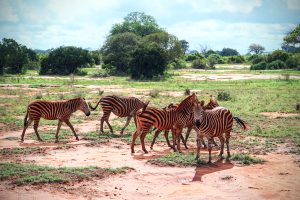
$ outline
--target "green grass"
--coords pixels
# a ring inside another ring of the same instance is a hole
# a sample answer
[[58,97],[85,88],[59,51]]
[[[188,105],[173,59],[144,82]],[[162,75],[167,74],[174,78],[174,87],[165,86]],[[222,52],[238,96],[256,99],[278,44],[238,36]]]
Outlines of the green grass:
[[41,153],[42,153],[46,150],[45,149],[38,147],[27,147],[25,148],[8,148],[0,149],[0,155],[9,155],[24,154]]
[[126,167],[118,168],[111,168],[87,167],[74,167],[70,168],[66,167],[58,168],[44,166],[40,166],[32,164],[8,163],[0,163],[0,181],[4,181],[8,180],[17,185],[35,184],[50,183],[57,183],[78,182],[84,180],[88,180],[94,178],[101,179],[113,174],[124,173],[133,168]]
[[181,154],[183,153],[172,152],[172,153],[162,156],[161,157],[148,160],[148,163],[160,166],[177,166],[181,167],[192,166],[198,166],[203,164],[205,163],[201,160],[195,160],[196,155],[193,153]]
[[253,157],[248,154],[244,154],[242,153],[240,154],[233,154],[231,158],[231,160],[236,161],[241,164],[245,165],[256,164],[260,164],[264,162],[265,162],[265,161],[259,158],[257,158]]

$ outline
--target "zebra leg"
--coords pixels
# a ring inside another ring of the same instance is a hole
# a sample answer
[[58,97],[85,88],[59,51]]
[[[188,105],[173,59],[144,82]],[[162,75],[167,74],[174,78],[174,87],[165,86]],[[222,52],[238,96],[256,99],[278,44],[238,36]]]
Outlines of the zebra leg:
[[43,141],[40,136],[37,129],[39,124],[39,120],[34,120],[34,130],[36,134],[39,141],[42,142]]
[[170,147],[175,151],[173,152],[177,152],[176,145],[176,130],[172,129],[171,130],[172,134],[172,138],[173,146]]
[[150,148],[151,149],[153,149],[153,146],[157,137],[161,131],[162,130],[157,130],[154,135]]
[[204,140],[204,138],[201,134],[200,138],[199,138],[205,149],[207,148],[207,146]]
[[215,147],[218,147],[218,145],[215,141],[214,138],[212,141]]
[[[222,134],[220,137],[219,135],[219,139],[221,143],[221,148],[220,152],[218,156],[219,158],[223,158],[224,146],[224,138]],[[211,141],[214,143],[214,140]]]
[[23,131],[21,137],[21,142],[25,141],[24,140],[24,137],[26,130],[28,127],[28,125],[29,127],[32,122],[32,119],[29,118],[27,122],[26,123],[26,124],[23,129]]
[[184,144],[186,149],[188,149],[187,145],[187,141],[189,136],[192,129],[192,127],[188,127],[185,138],[183,141]]
[[178,128],[176,131],[176,136],[175,134],[177,141],[177,149],[179,153],[182,153],[180,145],[180,137],[182,132],[182,128]]
[[132,136],[131,151],[131,153],[135,153],[134,148],[135,143],[136,139],[140,132],[140,131],[138,128]]
[[186,144],[183,136],[181,132],[180,136],[180,140],[181,139],[185,147],[185,149],[189,149],[188,148]]
[[201,137],[198,133],[197,135],[197,141],[196,139],[197,143],[197,151],[196,158],[194,159],[198,160],[200,156],[201,141],[201,139],[202,135]]
[[58,134],[62,124],[62,122],[60,119],[58,122],[57,130],[55,136],[55,143],[58,143]]
[[76,140],[80,140],[79,139],[74,129],[74,128],[70,122],[69,119],[65,119],[64,122],[69,126],[73,133],[76,138]]
[[99,134],[103,134],[104,132],[103,127],[104,121],[103,116],[100,121],[100,127]]
[[230,133],[226,133],[225,135],[225,139],[227,140],[225,140],[227,148],[227,161],[231,156],[229,146]]
[[145,147],[145,142],[144,144],[145,137],[149,130],[147,127],[146,129],[142,131],[142,133],[140,137],[141,144],[142,146],[142,150],[145,151],[143,152],[147,154],[148,152]]
[[211,146],[212,140],[212,138],[208,138],[208,145],[209,157],[208,164],[210,164],[212,159],[211,156],[212,144]]
[[120,134],[122,135],[125,129],[129,124],[132,117],[133,116],[129,116],[128,115],[127,120],[124,126],[121,130]]
[[165,138],[167,143],[168,147],[175,148],[174,146],[172,147],[169,141],[168,134],[169,136],[169,130],[165,130],[164,135]]

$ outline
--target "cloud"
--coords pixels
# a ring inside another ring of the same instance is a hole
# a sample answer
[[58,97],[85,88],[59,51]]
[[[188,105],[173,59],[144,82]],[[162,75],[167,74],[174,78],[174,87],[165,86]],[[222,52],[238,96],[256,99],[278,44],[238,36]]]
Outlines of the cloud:
[[9,0],[8,1],[6,0],[1,0],[0,3],[0,21],[5,22],[18,22],[19,20],[19,19],[13,8],[13,7],[9,2]]
[[267,50],[271,50],[280,48],[281,43],[286,30],[288,30],[291,25],[287,24],[284,25],[280,24],[273,24],[251,23],[227,23],[223,21],[215,20],[202,20],[204,21],[190,22],[181,22],[170,26],[167,30],[171,33],[177,36],[178,38],[187,40],[190,44],[190,49],[199,49],[199,45],[206,45],[215,50],[220,50],[224,47],[235,48],[241,53],[247,53],[248,46],[252,43],[258,43],[264,46],[268,47]]
[[287,5],[289,10],[300,10],[300,1],[298,0],[287,0]]
[[257,7],[261,6],[262,2],[262,0],[246,0],[248,1],[242,0],[215,0],[209,1],[189,0],[190,1],[182,0],[177,0],[176,2],[180,4],[189,5],[191,6],[193,10],[200,13],[204,12],[208,12],[225,11],[235,13],[235,12],[244,13],[248,13],[252,12],[255,7]]

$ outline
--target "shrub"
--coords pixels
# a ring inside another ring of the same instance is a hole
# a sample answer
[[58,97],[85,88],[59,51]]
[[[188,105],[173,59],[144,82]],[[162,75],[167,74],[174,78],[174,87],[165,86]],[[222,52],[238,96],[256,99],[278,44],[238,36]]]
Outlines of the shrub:
[[91,77],[95,78],[99,77],[104,78],[105,77],[109,77],[110,76],[108,71],[106,70],[98,70],[97,72],[91,75]]
[[186,60],[187,61],[193,61],[197,59],[204,59],[205,57],[201,54],[197,52],[192,54],[187,55]]
[[133,53],[133,58],[130,63],[130,72],[131,78],[136,79],[150,79],[156,76],[163,75],[166,68],[167,62],[167,55],[164,49],[161,47],[156,43],[142,43]]
[[282,69],[286,67],[285,63],[283,61],[279,60],[274,60],[276,61],[272,61],[272,62],[267,64],[266,67],[266,69],[270,70],[277,69]]
[[155,90],[151,90],[149,93],[149,97],[150,96],[153,98],[157,98],[159,95],[159,90],[153,89]]
[[217,99],[221,101],[228,101],[232,98],[231,97],[229,92],[221,91],[222,92],[218,92]]
[[249,61],[253,64],[257,64],[261,62],[266,61],[266,60],[265,56],[261,55],[258,55],[254,54],[256,55],[252,55],[249,57]]
[[270,54],[267,57],[267,62],[269,62],[269,63],[273,61],[280,60],[284,62],[288,59],[289,55],[286,51],[280,50],[276,50],[274,51]]
[[192,67],[196,69],[203,69],[207,68],[207,63],[205,59],[199,59],[199,58],[195,60],[192,62]]
[[290,56],[289,57],[286,61],[286,67],[289,68],[300,68],[300,54],[298,53],[296,54],[294,54]]
[[268,64],[264,61],[263,61],[261,62],[260,62],[251,66],[250,69],[251,70],[265,70],[267,65]]
[[186,67],[187,65],[186,61],[182,59],[175,59],[174,62],[171,63],[170,66],[171,67],[174,69],[181,69]]
[[228,58],[228,63],[244,63],[245,61],[244,57],[242,56],[232,56]]
[[190,89],[186,88],[184,92],[184,95],[188,96],[192,94],[191,93]]

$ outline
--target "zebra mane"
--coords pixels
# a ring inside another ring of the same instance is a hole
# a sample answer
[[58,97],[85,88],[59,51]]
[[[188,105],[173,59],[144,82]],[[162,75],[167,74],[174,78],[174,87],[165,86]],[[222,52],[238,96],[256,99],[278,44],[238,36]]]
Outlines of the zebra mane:
[[194,92],[193,94],[189,96],[180,103],[177,108],[176,111],[180,111],[185,108],[186,105],[195,101],[196,100],[196,96]]

